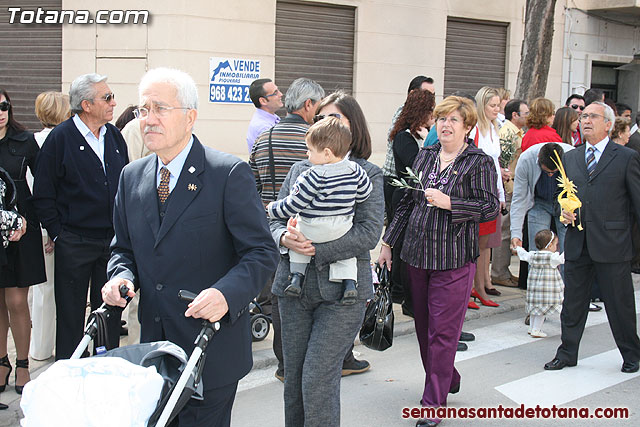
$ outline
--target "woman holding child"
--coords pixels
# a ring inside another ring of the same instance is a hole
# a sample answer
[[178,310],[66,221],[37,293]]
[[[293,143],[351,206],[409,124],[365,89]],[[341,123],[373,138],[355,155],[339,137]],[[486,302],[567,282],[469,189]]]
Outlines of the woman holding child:
[[[497,173],[492,158],[484,154],[482,150],[466,142],[467,136],[476,123],[477,115],[473,103],[465,98],[450,96],[434,109],[439,144],[420,150],[413,164],[413,171],[421,176],[421,183],[413,185],[419,189],[409,191],[399,203],[394,217],[383,238],[383,247],[378,261],[391,267],[391,248],[399,243],[400,232],[407,227],[401,257],[408,265],[413,301],[416,328],[426,379],[421,401],[422,405],[435,408],[446,406],[447,394],[457,392],[460,387],[460,375],[454,367],[455,354],[476,269],[475,262],[479,255],[478,236],[478,223],[493,220],[498,214],[500,204],[496,187]],[[416,426],[436,426],[440,419],[419,419]]]
[[[295,221],[271,220],[272,235],[280,242],[281,252],[292,251],[313,257],[310,261],[298,296],[285,295],[285,290],[290,284],[289,255],[282,256],[275,276],[272,292],[278,297],[282,326],[282,336],[285,371],[284,397],[285,403],[285,426],[334,426],[340,424],[340,382],[343,359],[362,324],[367,299],[372,297],[372,280],[369,251],[376,246],[383,226],[384,207],[382,174],[380,169],[366,160],[371,154],[371,141],[363,113],[354,98],[341,92],[337,92],[322,100],[318,107],[317,115],[337,117],[350,128],[351,135],[349,159],[358,164],[366,173],[372,185],[371,192],[364,202],[355,204],[352,227],[341,238],[323,243],[313,243],[297,230]],[[343,284],[329,281],[330,264],[353,257],[357,258],[357,299],[352,305],[341,302],[344,295]],[[298,177],[313,165],[306,160],[295,164],[285,179],[278,198],[286,198],[291,192]]]

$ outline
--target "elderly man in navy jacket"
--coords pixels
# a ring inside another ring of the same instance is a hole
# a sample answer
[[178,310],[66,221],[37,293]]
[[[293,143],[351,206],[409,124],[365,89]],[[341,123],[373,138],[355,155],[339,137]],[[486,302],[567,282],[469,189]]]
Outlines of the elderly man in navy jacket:
[[[107,262],[109,258],[109,245],[113,236],[113,225],[112,220],[114,200],[121,170],[128,162],[127,147],[118,129],[109,123],[113,118],[113,110],[116,105],[115,97],[106,82],[107,77],[94,74],[85,74],[72,81],[69,95],[73,116],[53,129],[47,138],[39,154],[34,181],[33,202],[40,220],[55,243],[55,283],[54,287],[56,306],[56,360],[69,358],[82,338],[86,307],[87,289],[91,281],[90,300],[92,309],[97,309],[102,303],[100,289],[106,278]],[[108,348],[118,346],[120,320],[115,316],[110,319]]]
[[[179,426],[229,426],[238,380],[250,371],[252,361],[248,305],[277,267],[278,251],[269,231],[264,209],[256,191],[253,175],[247,163],[235,157],[203,146],[192,131],[197,115],[197,89],[191,77],[178,70],[160,68],[149,70],[140,83],[140,106],[137,111],[146,146],[155,154],[133,162],[123,170],[116,198],[114,217],[115,235],[109,267],[110,281],[103,287],[103,298],[108,304],[124,306],[125,302],[119,295],[118,288],[124,282],[130,289],[130,296],[140,289],[139,313],[142,342],[169,340],[179,345],[189,354],[194,348],[194,341],[201,327],[201,319],[221,322],[221,329],[207,348],[207,356],[203,372],[204,401],[190,400],[179,416]],[[179,289],[186,289],[199,295],[188,307],[177,298]]]

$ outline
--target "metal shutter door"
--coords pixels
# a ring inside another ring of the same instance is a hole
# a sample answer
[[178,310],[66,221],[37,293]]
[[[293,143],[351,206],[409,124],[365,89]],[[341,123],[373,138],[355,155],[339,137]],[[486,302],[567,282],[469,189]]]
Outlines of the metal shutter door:
[[444,87],[445,96],[459,90],[467,92],[473,96],[482,86],[505,87],[505,70],[508,23],[485,21],[478,21],[456,18],[447,18]]
[[[2,1],[0,9],[0,73],[0,86],[8,92],[11,99],[15,118],[30,130],[35,131],[42,129],[42,125],[34,114],[35,97],[42,92],[49,90],[61,91],[62,39],[62,25],[50,24],[9,24],[10,12],[6,9],[10,6],[19,7],[23,10],[35,11],[39,7],[45,10],[61,10],[61,0],[24,0],[19,2],[11,1]],[[16,14],[17,21],[20,14]]]
[[352,94],[353,82],[354,40],[355,8],[338,6],[281,1],[277,1],[276,10],[275,63],[275,82],[284,94],[292,81],[302,76],[317,81],[328,94],[340,88]]

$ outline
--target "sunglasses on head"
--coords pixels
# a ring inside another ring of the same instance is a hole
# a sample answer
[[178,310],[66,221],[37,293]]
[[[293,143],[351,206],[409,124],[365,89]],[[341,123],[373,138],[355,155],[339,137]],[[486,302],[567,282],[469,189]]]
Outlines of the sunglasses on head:
[[8,111],[10,107],[11,104],[7,101],[3,101],[1,102],[0,103],[0,111]]
[[329,113],[331,114],[324,115],[318,114],[320,115],[315,115],[313,118],[313,122],[316,123],[321,120],[322,120],[327,117],[334,117],[340,119],[341,119],[341,114],[337,113]]
[[582,111],[586,108],[584,106],[575,104],[571,104],[570,107],[575,110],[579,110]]

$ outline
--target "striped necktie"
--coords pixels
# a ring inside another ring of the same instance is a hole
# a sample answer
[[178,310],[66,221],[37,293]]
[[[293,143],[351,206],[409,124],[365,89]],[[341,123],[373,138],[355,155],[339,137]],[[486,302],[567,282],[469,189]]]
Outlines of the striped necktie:
[[170,192],[169,187],[170,175],[170,171],[166,167],[162,167],[160,171],[161,177],[160,183],[157,189],[159,199],[161,203],[165,203],[165,202],[169,196]]
[[591,176],[595,170],[597,165],[597,162],[595,156],[595,151],[596,149],[592,146],[591,145],[588,149],[588,153],[586,161],[587,161],[587,169],[589,176]]

